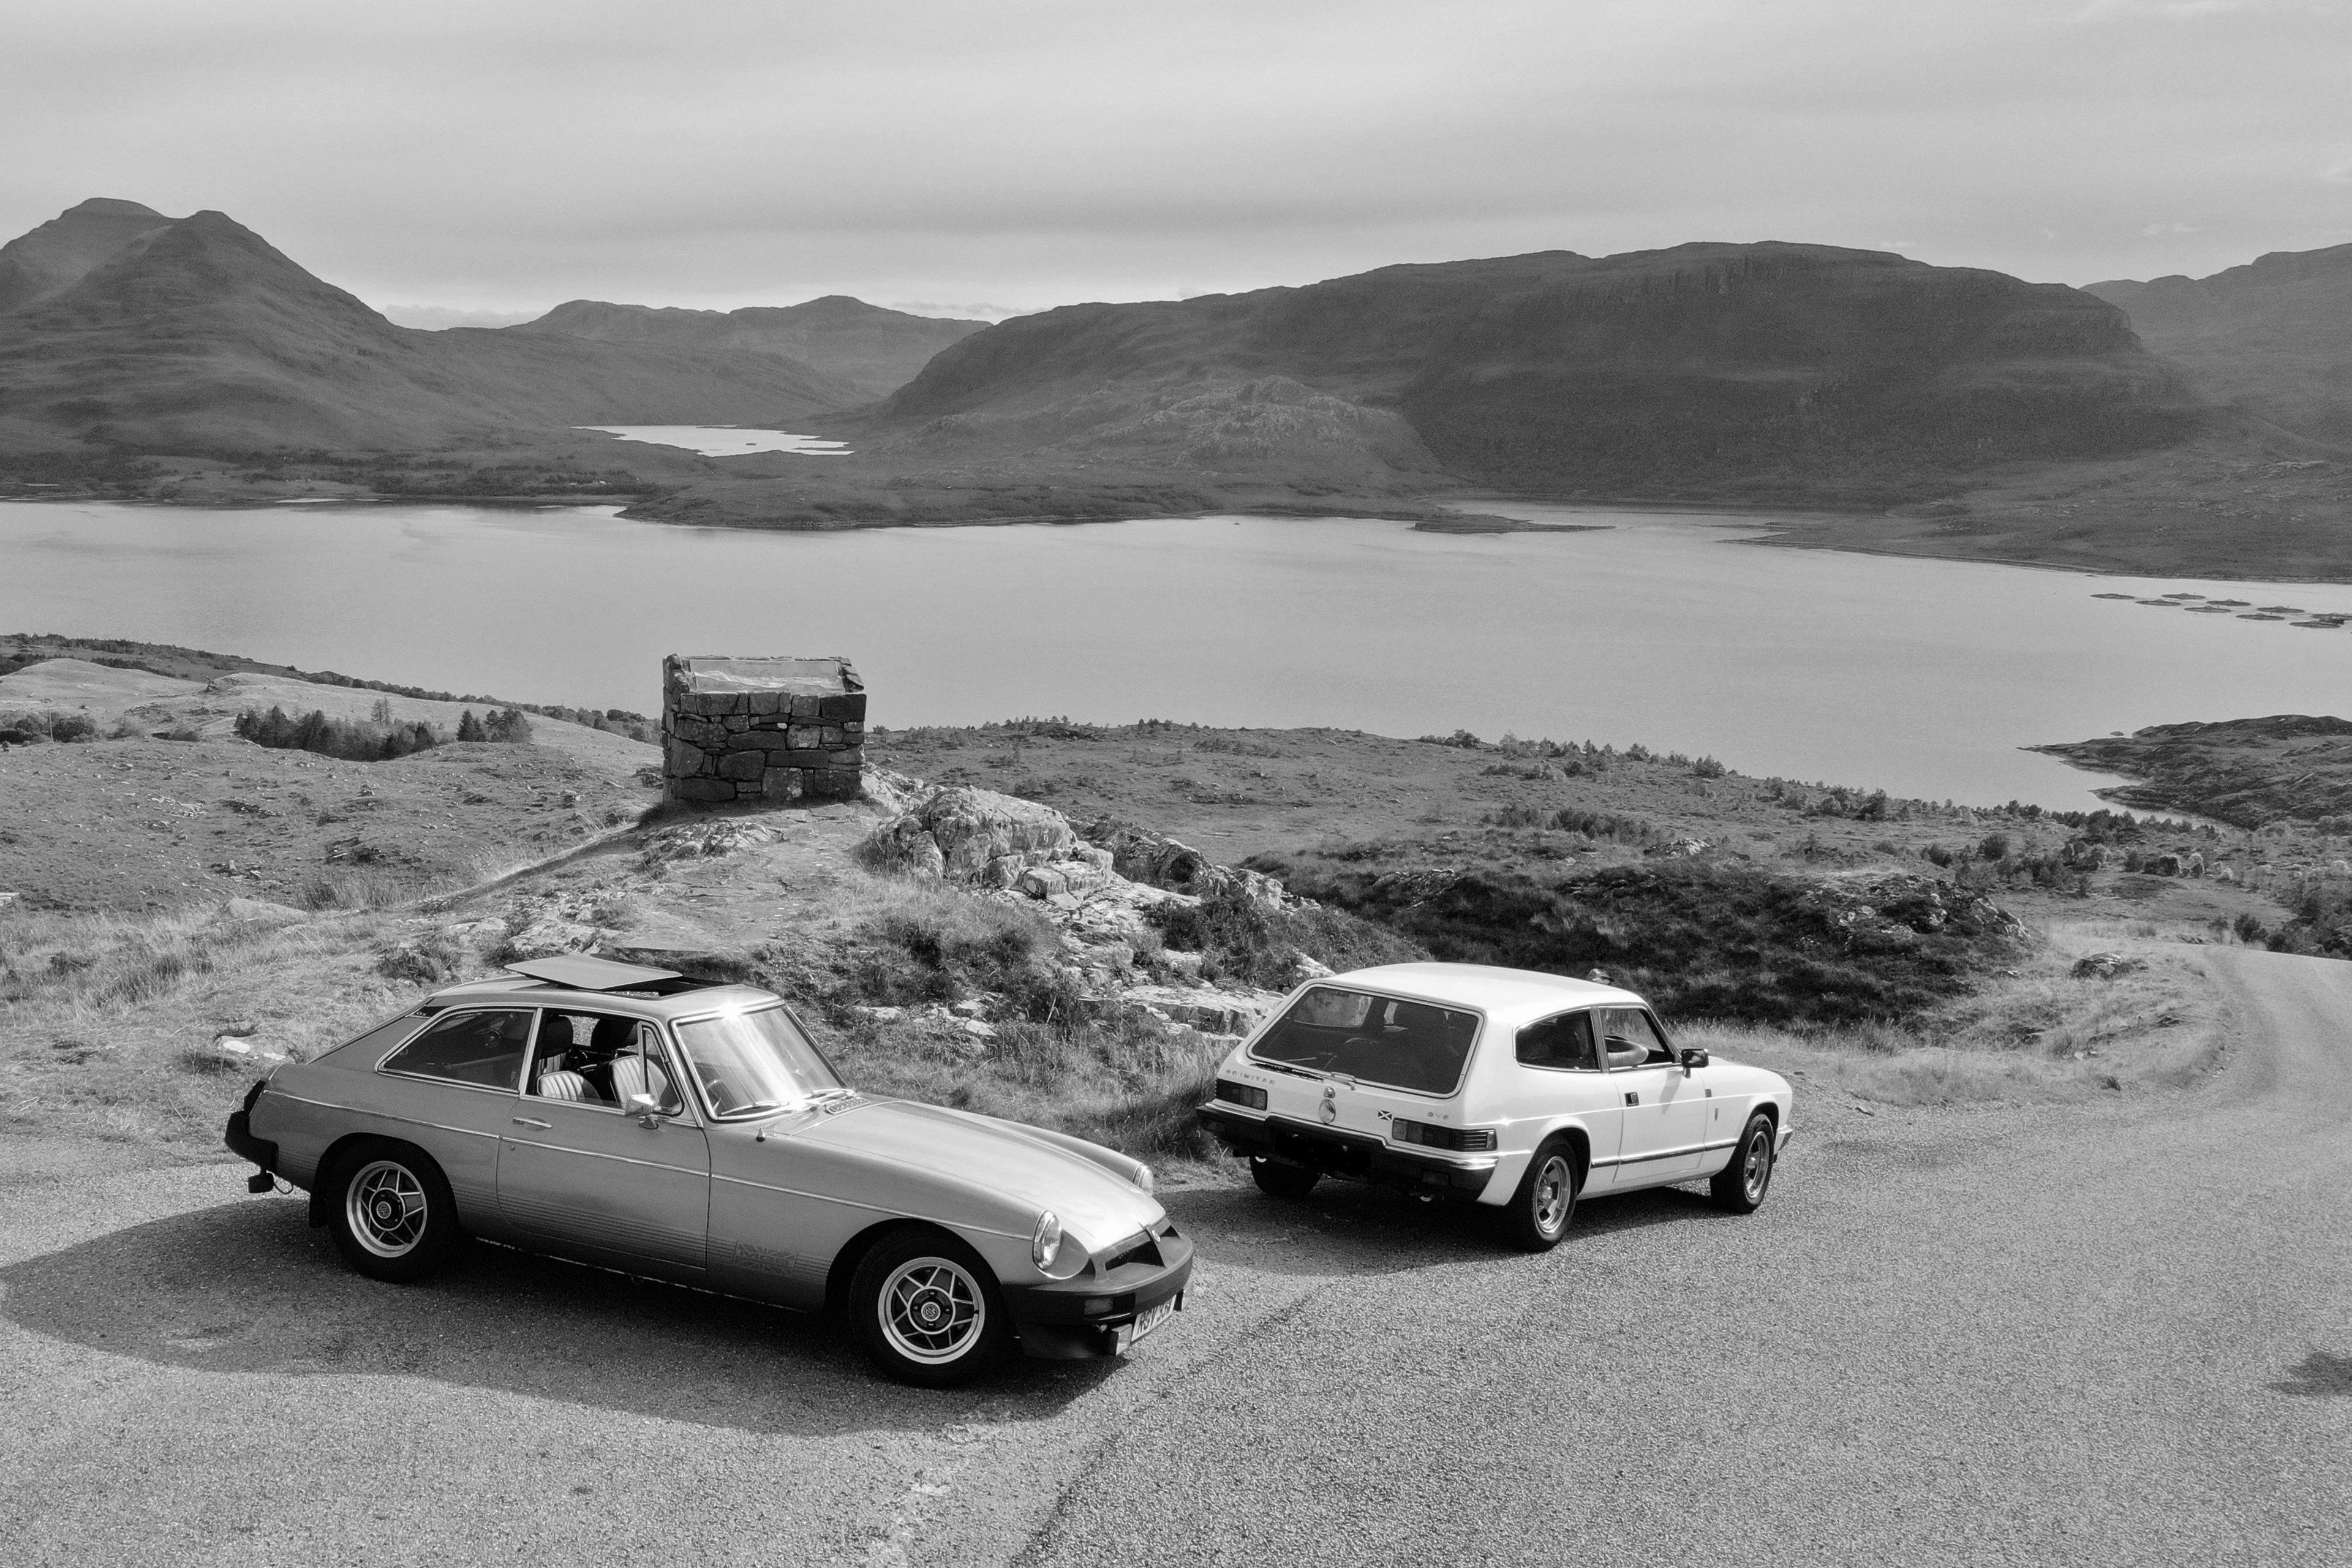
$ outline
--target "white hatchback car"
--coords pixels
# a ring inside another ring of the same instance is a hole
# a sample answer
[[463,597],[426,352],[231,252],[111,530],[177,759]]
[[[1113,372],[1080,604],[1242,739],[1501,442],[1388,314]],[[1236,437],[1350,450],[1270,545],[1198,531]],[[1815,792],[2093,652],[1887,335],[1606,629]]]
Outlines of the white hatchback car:
[[1248,1158],[1255,1183],[1272,1196],[1301,1197],[1324,1175],[1390,1184],[1423,1196],[1469,1200],[1496,1211],[1519,1246],[1545,1251],[1565,1234],[1578,1199],[1708,1178],[1719,1206],[1744,1215],[1763,1203],[1777,1157],[1791,1135],[1792,1088],[1778,1074],[1675,1048],[1643,997],[1612,985],[1474,963],[1410,963],[1366,969],[1308,983],[1226,1058],[1200,1119],[1234,1153]]

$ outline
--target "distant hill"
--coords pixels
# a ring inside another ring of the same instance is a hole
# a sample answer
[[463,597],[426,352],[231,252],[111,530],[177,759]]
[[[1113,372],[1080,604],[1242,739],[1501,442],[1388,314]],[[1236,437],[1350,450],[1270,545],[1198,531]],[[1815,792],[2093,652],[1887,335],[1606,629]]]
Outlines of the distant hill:
[[2123,309],[2147,347],[2180,363],[2198,390],[2301,436],[2334,445],[2352,445],[2352,243],[2308,252],[2274,252],[2201,279],[2175,275],[2145,281],[2116,280],[2090,284],[2086,291]]
[[725,312],[573,300],[511,331],[531,333],[556,333],[592,341],[740,351],[782,355],[856,388],[868,399],[881,398],[908,382],[938,352],[989,325],[983,321],[930,318],[887,309],[835,294],[788,307],[750,307]]
[[174,220],[132,202],[102,199],[87,202],[0,248],[0,437],[16,447],[74,438],[159,452],[256,451],[268,448],[411,449],[599,423],[768,423],[866,400],[860,388],[779,354],[480,330],[423,331],[397,327],[352,295],[319,279],[227,216],[209,210]]
[[1480,484],[1558,492],[1899,496],[1925,482],[2001,464],[2114,455],[2170,445],[2196,427],[2199,408],[2174,372],[2142,348],[2120,310],[2082,291],[1982,270],[1933,267],[1886,253],[1765,242],[1694,245],[1597,258],[1564,252],[1381,269],[1309,286],[1158,303],[1077,305],[1003,322],[950,345],[887,402],[866,439],[879,449],[940,454],[1007,450],[1163,462],[1213,475],[1290,473],[1346,484],[1442,472]]

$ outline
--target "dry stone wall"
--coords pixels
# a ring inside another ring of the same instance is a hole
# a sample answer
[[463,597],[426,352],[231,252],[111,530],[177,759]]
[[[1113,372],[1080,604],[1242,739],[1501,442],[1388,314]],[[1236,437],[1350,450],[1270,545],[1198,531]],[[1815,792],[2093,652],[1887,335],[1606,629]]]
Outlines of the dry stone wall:
[[744,802],[782,804],[806,796],[837,799],[856,795],[861,787],[866,696],[861,682],[845,658],[671,657],[665,658],[663,710],[665,794],[669,800],[705,804]]

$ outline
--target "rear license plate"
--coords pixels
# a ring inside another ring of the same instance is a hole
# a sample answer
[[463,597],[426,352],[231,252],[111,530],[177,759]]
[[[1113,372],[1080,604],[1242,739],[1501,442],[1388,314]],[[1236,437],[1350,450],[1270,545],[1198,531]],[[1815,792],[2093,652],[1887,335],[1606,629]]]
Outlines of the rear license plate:
[[1175,1311],[1175,1300],[1171,1299],[1139,1312],[1132,1323],[1122,1328],[1119,1332],[1119,1348],[1123,1352],[1161,1326]]

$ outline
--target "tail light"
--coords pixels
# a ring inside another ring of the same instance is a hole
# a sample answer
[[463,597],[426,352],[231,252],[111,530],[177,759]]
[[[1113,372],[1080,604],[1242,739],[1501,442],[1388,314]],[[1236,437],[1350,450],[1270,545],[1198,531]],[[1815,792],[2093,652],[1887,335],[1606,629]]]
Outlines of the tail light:
[[1215,1099],[1259,1110],[1266,1110],[1268,1102],[1267,1094],[1264,1089],[1242,1084],[1219,1078],[1215,1085]]
[[1462,1152],[1493,1152],[1496,1147],[1496,1131],[1492,1128],[1455,1129],[1399,1118],[1391,1121],[1392,1134],[1396,1141],[1425,1147]]

